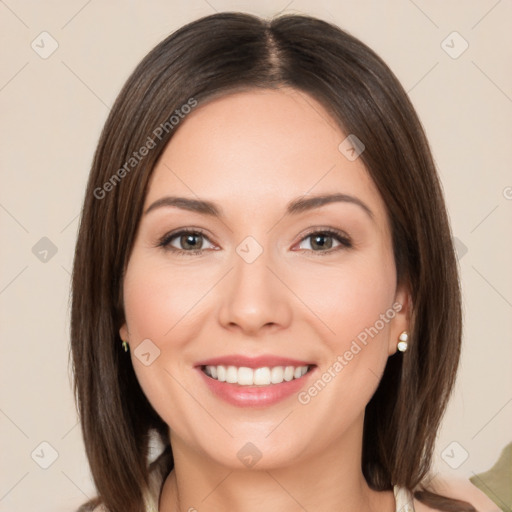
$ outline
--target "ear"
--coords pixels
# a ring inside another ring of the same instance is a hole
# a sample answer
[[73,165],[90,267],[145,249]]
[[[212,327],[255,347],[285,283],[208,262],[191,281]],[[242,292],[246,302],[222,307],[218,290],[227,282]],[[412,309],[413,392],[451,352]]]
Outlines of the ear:
[[119,333],[121,340],[125,341],[129,341],[129,336],[128,329],[126,323],[123,323],[123,324],[119,330]]
[[393,309],[396,313],[394,318],[390,322],[391,325],[388,348],[388,354],[393,355],[397,350],[398,337],[403,331],[407,331],[410,336],[410,322],[412,314],[412,300],[410,292],[410,288],[408,284],[401,284],[397,289],[393,305]]

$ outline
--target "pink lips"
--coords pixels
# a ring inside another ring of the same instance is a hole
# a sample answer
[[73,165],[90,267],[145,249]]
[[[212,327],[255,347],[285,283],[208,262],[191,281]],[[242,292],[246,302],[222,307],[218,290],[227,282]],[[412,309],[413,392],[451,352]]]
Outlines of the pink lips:
[[[269,355],[249,358],[241,355],[230,355],[201,361],[197,363],[196,368],[203,381],[213,394],[233,405],[240,407],[266,407],[277,403],[299,392],[307,383],[312,374],[315,373],[316,366],[310,362]],[[243,386],[219,381],[206,375],[201,368],[205,366],[218,366],[218,365],[254,368],[282,366],[308,366],[312,368],[301,378],[283,382],[279,384],[273,384],[266,386]]]

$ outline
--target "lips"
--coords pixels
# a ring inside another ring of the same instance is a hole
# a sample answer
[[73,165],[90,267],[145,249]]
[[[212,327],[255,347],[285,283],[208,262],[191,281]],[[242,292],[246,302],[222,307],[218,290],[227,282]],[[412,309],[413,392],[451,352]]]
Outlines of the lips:
[[271,405],[288,397],[302,388],[317,365],[309,361],[286,358],[278,356],[262,356],[250,358],[242,355],[231,355],[201,361],[195,366],[209,389],[217,396],[234,405],[243,407],[248,406],[254,407]]

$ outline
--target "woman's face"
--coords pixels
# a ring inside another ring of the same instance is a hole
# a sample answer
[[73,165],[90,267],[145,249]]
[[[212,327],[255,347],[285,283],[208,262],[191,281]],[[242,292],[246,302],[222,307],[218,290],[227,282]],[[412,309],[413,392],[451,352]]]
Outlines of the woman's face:
[[[405,290],[397,289],[390,226],[383,201],[357,153],[321,105],[307,94],[291,89],[235,93],[196,108],[181,123],[153,171],[138,232],[124,279],[125,324],[119,334],[130,343],[133,366],[145,395],[170,428],[173,449],[185,449],[202,459],[230,466],[252,465],[259,458],[258,467],[274,467],[311,456],[336,443],[360,438],[364,409],[376,389],[389,355],[396,351],[397,336],[407,327],[407,298]],[[339,200],[314,200],[335,195]]]

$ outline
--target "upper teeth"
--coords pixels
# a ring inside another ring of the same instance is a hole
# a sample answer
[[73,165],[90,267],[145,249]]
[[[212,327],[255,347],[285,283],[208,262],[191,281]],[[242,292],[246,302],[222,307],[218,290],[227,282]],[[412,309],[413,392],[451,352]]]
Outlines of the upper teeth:
[[209,376],[221,382],[235,383],[244,386],[277,384],[299,378],[307,373],[309,366],[302,366],[298,367],[290,366],[263,367],[254,369],[246,367],[225,366],[221,365],[213,366],[208,365],[203,367],[203,371]]

